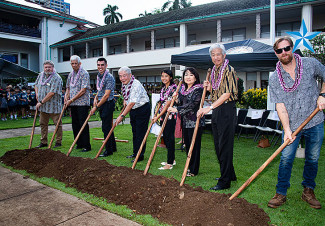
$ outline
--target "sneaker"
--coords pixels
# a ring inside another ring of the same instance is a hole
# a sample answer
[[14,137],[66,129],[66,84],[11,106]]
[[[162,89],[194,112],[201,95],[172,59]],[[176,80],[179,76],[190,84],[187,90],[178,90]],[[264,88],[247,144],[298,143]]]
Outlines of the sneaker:
[[[165,162],[161,162],[162,167],[163,166],[165,166],[169,163]],[[177,165],[176,164],[176,161],[174,159],[173,166]]]
[[282,205],[286,202],[286,197],[287,196],[276,193],[274,197],[269,201],[268,206],[268,207],[273,208],[277,208]]
[[314,192],[312,188],[309,188],[305,187],[301,197],[303,201],[307,202],[310,206],[311,207],[317,209],[321,209],[321,205],[319,201],[316,198]]

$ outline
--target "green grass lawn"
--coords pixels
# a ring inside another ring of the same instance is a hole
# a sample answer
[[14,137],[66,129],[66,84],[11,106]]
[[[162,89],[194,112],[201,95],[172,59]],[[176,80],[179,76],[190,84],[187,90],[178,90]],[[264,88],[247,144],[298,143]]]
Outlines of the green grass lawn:
[[[321,152],[318,175],[316,179],[317,186],[315,191],[318,199],[323,205],[323,209],[317,210],[310,208],[309,205],[301,200],[302,187],[301,185],[304,159],[295,159],[291,180],[291,188],[288,190],[287,203],[277,209],[272,209],[267,207],[268,201],[272,198],[275,193],[275,186],[277,182],[277,174],[279,162],[279,156],[238,196],[258,205],[268,213],[271,219],[271,223],[277,225],[325,225],[325,155],[323,147]],[[257,144],[250,139],[242,138],[238,141],[236,137],[234,151],[234,164],[237,175],[237,181],[232,183],[231,188],[223,191],[225,193],[234,193],[266,160],[277,148],[270,148],[262,149],[257,147]],[[202,143],[200,169],[198,176],[185,179],[185,183],[195,186],[199,186],[207,190],[216,184],[215,178],[220,176],[219,169],[219,165],[214,151],[212,135],[208,130],[202,137]],[[135,216],[125,207],[121,207],[106,203],[102,199],[79,193],[70,188],[65,188],[63,184],[51,179],[37,179],[41,182],[77,196],[103,208],[146,225],[155,225],[158,223],[148,216]],[[104,158],[110,163],[119,166],[132,166],[130,160],[124,157],[131,154],[132,146],[132,134],[130,125],[118,125],[114,132],[118,139],[129,139],[130,143],[117,143],[118,151],[111,156]],[[164,171],[157,170],[160,166],[160,162],[167,160],[167,153],[166,149],[158,148],[148,173],[169,177],[173,177],[180,182],[186,159],[185,153],[177,149],[175,154],[177,163],[172,170]],[[29,143],[29,137],[24,137],[12,138],[0,140],[0,157],[8,150],[27,148]],[[76,150],[71,153],[71,156],[76,156],[94,158],[101,145],[101,141],[91,141],[93,150],[88,153],[82,153]],[[147,149],[145,155],[145,161],[139,162],[136,167],[137,169],[144,170],[149,156],[155,141],[154,135],[150,134],[148,138]],[[62,152],[66,153],[73,141],[73,137],[72,132],[64,132],[63,146],[59,148]],[[102,133],[100,128],[90,129],[91,137],[101,137]],[[35,134],[34,143],[35,147],[38,143],[40,136]],[[175,148],[179,148],[178,144]]]
[[[19,118],[18,120],[14,120],[0,121],[0,130],[10,129],[23,128],[32,127],[34,118],[23,119]],[[64,124],[68,124],[72,123],[72,120],[70,116],[64,116],[66,117],[62,117],[62,123]],[[96,121],[100,120],[100,117],[98,112],[96,112],[96,115],[91,116],[89,120],[90,121]],[[114,111],[114,113],[113,117],[116,118],[117,118],[120,112],[118,111]],[[36,121],[36,126],[39,126],[39,116]],[[53,122],[50,118],[49,123],[49,125],[53,125]]]

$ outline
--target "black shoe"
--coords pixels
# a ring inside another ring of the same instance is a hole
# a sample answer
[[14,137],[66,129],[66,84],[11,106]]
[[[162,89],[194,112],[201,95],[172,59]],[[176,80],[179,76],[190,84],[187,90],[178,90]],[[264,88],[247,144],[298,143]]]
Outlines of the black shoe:
[[54,147],[54,148],[61,147],[63,145],[60,143],[56,143]]
[[38,148],[47,147],[49,145],[47,144],[40,143],[38,146],[35,147]]
[[129,156],[126,156],[126,158],[135,158],[136,156],[137,155],[133,154]]
[[80,151],[83,152],[88,152],[92,150],[90,149],[84,148]]
[[217,185],[209,189],[212,190],[216,191],[219,190],[224,190],[230,188],[230,186],[223,186]]
[[76,149],[82,149],[82,147],[76,146]]
[[[143,161],[144,160],[144,156],[139,156],[137,163],[138,162]],[[134,158],[131,162],[133,163],[135,160]]]
[[105,153],[99,155],[99,157],[106,157],[114,154],[112,153],[107,153],[103,152]]

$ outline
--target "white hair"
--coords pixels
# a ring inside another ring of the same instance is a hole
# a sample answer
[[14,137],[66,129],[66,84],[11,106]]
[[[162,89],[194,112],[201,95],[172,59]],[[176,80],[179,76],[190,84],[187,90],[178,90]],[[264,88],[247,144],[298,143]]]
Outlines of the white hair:
[[218,48],[222,50],[222,54],[225,55],[226,53],[226,51],[224,46],[225,45],[216,43],[212,45],[209,49],[210,56],[211,54],[211,53],[213,50]]
[[127,73],[128,74],[132,74],[131,69],[129,68],[130,67],[125,66],[121,67],[118,71],[118,73],[119,73],[123,71]]
[[81,58],[77,55],[72,55],[70,58],[70,62],[73,61],[77,61],[78,64],[81,63]]
[[44,60],[43,66],[47,64],[52,65],[54,68],[54,63],[50,60],[46,60],[45,62]]

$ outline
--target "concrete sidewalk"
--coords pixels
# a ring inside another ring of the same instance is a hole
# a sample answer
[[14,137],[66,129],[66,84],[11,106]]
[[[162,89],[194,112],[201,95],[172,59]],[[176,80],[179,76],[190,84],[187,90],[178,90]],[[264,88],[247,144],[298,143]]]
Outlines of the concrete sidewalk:
[[32,225],[100,225],[135,226],[139,224],[123,218],[103,210],[73,196],[52,188],[46,186],[28,178],[0,166],[0,225],[12,226],[21,225],[27,226]]
[[[10,138],[14,137],[23,136],[27,136],[31,135],[32,127],[28,127],[30,128],[20,128],[14,129],[0,130],[0,139]],[[102,123],[100,122],[102,121],[93,121],[88,123],[90,128],[100,128]],[[72,131],[72,125],[70,124],[63,124],[62,126],[63,132],[66,131]],[[55,128],[55,126],[54,125],[50,125],[48,128],[49,133],[50,133],[54,132]],[[35,131],[34,134],[41,134],[41,130],[39,126],[37,127],[35,127]],[[124,124],[130,124],[130,120],[129,118],[125,118]],[[115,123],[115,118],[114,121]]]

